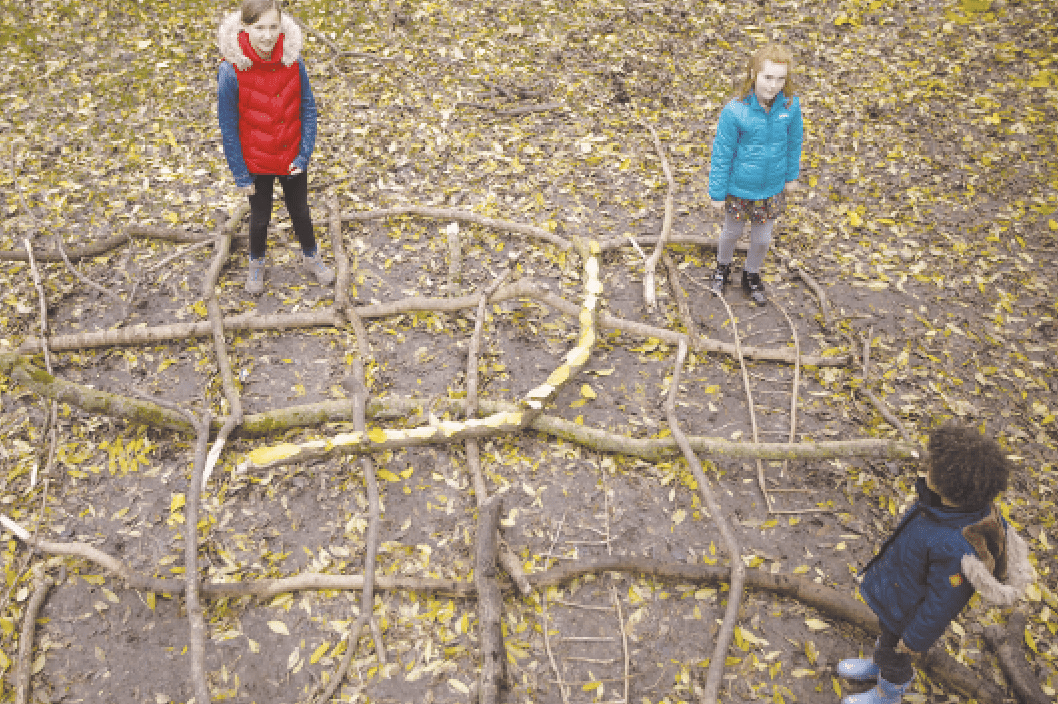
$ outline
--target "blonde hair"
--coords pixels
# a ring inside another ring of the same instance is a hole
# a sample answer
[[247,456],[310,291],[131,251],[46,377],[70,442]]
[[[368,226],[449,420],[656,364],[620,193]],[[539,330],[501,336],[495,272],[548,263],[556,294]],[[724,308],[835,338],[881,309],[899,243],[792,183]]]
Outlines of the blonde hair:
[[793,77],[795,63],[792,51],[784,45],[770,43],[759,49],[750,57],[746,69],[746,73],[740,84],[738,84],[734,97],[738,99],[744,99],[754,92],[757,75],[763,68],[765,61],[787,65],[788,72],[782,91],[783,95],[788,98],[793,96],[795,89]]

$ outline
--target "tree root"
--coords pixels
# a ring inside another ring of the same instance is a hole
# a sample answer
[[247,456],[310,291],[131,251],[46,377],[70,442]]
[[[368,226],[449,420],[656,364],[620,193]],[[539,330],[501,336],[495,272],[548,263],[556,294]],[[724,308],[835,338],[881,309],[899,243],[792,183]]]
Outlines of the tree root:
[[645,270],[643,279],[644,299],[648,308],[652,310],[656,308],[655,271],[660,257],[664,250],[671,233],[674,214],[674,200],[676,185],[662,144],[653,126],[648,123],[643,123],[653,138],[654,145],[660,159],[663,171],[668,185],[665,200],[665,209],[661,231],[654,249],[644,266]]
[[403,204],[391,208],[347,213],[342,215],[342,220],[365,221],[407,215],[416,215],[430,218],[474,223],[490,228],[524,235],[543,240],[564,250],[572,248],[572,242],[543,228],[507,220],[486,217],[471,211],[448,208],[440,208],[408,204]]
[[30,694],[33,659],[33,645],[35,637],[35,624],[48,592],[54,584],[50,577],[42,575],[24,611],[22,628],[20,633],[18,653],[15,674],[16,704],[27,704],[30,700]]
[[1043,692],[1036,677],[1032,674],[1021,651],[1020,645],[1023,641],[1027,622],[1026,614],[1016,609],[1011,615],[1005,629],[998,625],[987,626],[984,631],[984,637],[990,648],[995,652],[998,663],[1020,704],[1048,704],[1054,700]]
[[706,704],[714,704],[717,700],[727,653],[734,635],[744,588],[745,570],[738,541],[724,517],[723,512],[697,457],[679,426],[675,405],[678,392],[681,371],[687,355],[687,345],[680,342],[666,404],[667,421],[672,435],[679,445],[686,461],[691,469],[710,514],[721,534],[723,544],[730,560],[730,590],[725,615],[715,641],[715,645],[708,669],[702,700]]
[[506,654],[501,630],[502,610],[502,596],[497,576],[498,529],[499,517],[502,507],[502,496],[494,495],[480,506],[476,544],[476,554],[474,578],[478,596],[478,613],[481,665],[479,695],[479,704],[496,704],[505,670]]

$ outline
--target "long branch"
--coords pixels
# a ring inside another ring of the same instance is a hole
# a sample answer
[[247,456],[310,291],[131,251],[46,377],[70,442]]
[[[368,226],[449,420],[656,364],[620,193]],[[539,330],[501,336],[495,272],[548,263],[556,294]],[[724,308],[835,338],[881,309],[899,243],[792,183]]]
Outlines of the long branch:
[[187,500],[185,504],[186,518],[185,531],[185,599],[190,631],[191,676],[196,702],[210,703],[210,694],[206,677],[205,660],[206,633],[204,616],[199,593],[198,530],[198,512],[209,440],[210,414],[208,408],[203,410],[203,417],[196,421],[197,438]]
[[[112,346],[154,344],[176,340],[210,335],[213,331],[208,321],[88,332],[53,336],[49,341],[52,350],[61,351]],[[337,327],[343,324],[332,307],[302,313],[261,316],[249,313],[223,319],[226,331],[244,330],[249,331],[284,330],[294,328]],[[378,318],[415,312],[455,312],[476,306],[479,298],[474,295],[446,298],[413,297],[380,304],[363,305],[353,308],[361,318]],[[533,299],[565,314],[577,316],[579,307],[529,280],[521,280],[501,287],[489,301],[494,303],[517,298]],[[688,337],[679,332],[617,317],[601,310],[597,316],[598,327],[644,337],[653,337],[670,345]],[[768,361],[795,363],[793,350],[745,346],[742,350],[744,357]],[[834,356],[804,355],[800,361],[806,365],[826,367],[848,365],[849,355]],[[735,345],[703,337],[694,350],[736,355]],[[40,340],[29,335],[18,348],[19,352],[30,354],[40,352]]]
[[704,687],[703,701],[707,704],[714,704],[717,700],[727,652],[733,638],[745,582],[745,567],[741,558],[741,551],[737,538],[729,526],[713,491],[711,483],[704,473],[697,457],[679,426],[676,410],[676,404],[682,367],[686,360],[687,346],[681,342],[678,349],[666,405],[666,411],[669,427],[692,471],[706,505],[721,534],[723,544],[730,560],[730,588],[727,607],[711,658]]
[[505,653],[501,628],[502,612],[502,598],[496,567],[498,547],[498,532],[499,516],[502,509],[502,495],[494,495],[480,506],[475,549],[475,565],[474,578],[478,596],[478,613],[481,663],[480,676],[480,704],[497,704],[504,671]]

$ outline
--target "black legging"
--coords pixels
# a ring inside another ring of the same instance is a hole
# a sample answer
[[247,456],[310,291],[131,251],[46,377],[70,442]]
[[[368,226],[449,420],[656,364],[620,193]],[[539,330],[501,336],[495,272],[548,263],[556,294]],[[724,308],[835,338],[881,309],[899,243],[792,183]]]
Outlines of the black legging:
[[901,685],[910,681],[914,674],[914,670],[910,655],[906,653],[898,653],[894,650],[900,639],[900,634],[891,632],[883,625],[881,629],[881,637],[874,652],[873,658],[880,671],[881,677],[892,684]]
[[290,215],[295,233],[305,253],[315,253],[316,245],[311,217],[307,201],[307,171],[294,176],[254,175],[255,193],[249,196],[250,212],[249,234],[250,238],[250,256],[256,259],[264,257],[267,249],[267,229],[271,219],[274,179],[278,178],[282,186],[285,204]]

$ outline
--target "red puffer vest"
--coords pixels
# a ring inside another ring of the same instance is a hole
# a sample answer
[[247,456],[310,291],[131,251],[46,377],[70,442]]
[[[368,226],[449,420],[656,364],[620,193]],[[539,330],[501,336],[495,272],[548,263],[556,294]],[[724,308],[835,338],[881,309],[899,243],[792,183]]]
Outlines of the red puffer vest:
[[300,104],[301,92],[299,63],[295,61],[290,67],[282,64],[284,34],[280,34],[272,53],[272,59],[267,61],[260,58],[251,45],[247,32],[239,32],[238,39],[240,48],[254,63],[245,71],[236,70],[239,89],[239,129],[243,156],[250,174],[288,175],[291,164],[299,152],[301,135]]

